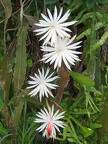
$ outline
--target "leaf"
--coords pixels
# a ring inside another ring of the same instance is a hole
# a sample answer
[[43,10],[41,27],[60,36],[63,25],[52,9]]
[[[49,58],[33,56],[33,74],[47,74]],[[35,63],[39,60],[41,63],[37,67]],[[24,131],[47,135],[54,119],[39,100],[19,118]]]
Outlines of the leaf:
[[20,97],[18,105],[15,107],[15,115],[14,115],[16,124],[17,126],[21,117],[22,109],[23,111],[24,101],[20,98],[22,97]]
[[1,98],[0,96],[0,112],[4,106],[4,103],[2,99]]
[[83,23],[87,21],[88,19],[92,19],[93,17],[94,12],[93,14],[93,12],[89,12],[85,14],[84,14],[81,19],[79,23]]
[[86,5],[88,8],[89,9],[91,9],[95,7],[95,5],[96,1],[94,0],[89,0],[85,1]]
[[7,130],[6,127],[5,129],[3,125],[0,121],[0,134],[3,134],[1,135],[6,134]]
[[105,43],[108,38],[108,31],[105,31],[103,35],[101,36],[100,40],[98,40],[96,44],[93,46],[92,51],[96,51],[98,48],[102,48],[100,47]]
[[91,129],[86,127],[82,127],[82,134],[85,135],[83,136],[87,138],[88,137],[93,134],[94,131]]
[[94,129],[101,128],[102,128],[102,124],[96,123],[91,123],[90,126],[90,128]]
[[[68,123],[68,127],[67,127],[69,131],[72,136],[73,139],[74,137],[74,141],[75,139],[77,143],[80,144],[80,140],[77,134],[73,124],[70,119],[67,119]],[[71,118],[72,120],[79,125],[81,124],[77,121],[76,122],[76,118],[75,120],[72,116]]]
[[11,17],[12,9],[11,0],[0,0],[0,1],[4,8],[5,14],[5,18],[8,19]]
[[[85,36],[86,36],[86,37],[90,35],[92,30],[90,29],[92,28],[89,28],[87,29],[78,36],[77,37],[76,39],[79,40]],[[97,22],[99,23],[96,23],[95,27],[95,31],[96,31],[103,27],[103,23],[101,22]]]
[[85,136],[83,137],[87,137],[91,135],[94,131],[91,129],[83,126],[78,120],[73,117],[70,118],[81,128],[82,134]]
[[71,77],[81,85],[85,85],[87,87],[94,87],[94,81],[89,78],[89,77],[84,75],[77,72],[75,72],[71,71],[70,73]]
[[108,4],[108,0],[100,0],[98,1],[102,4]]
[[86,102],[86,108],[89,115],[90,117],[90,114],[88,108],[89,107],[91,107],[92,111],[95,112],[99,111],[99,110],[95,103],[94,102],[94,101],[89,92],[86,91],[86,88],[85,90]]
[[73,139],[75,138],[67,138],[68,141],[72,143],[75,142],[77,141]]
[[14,87],[15,89],[19,89],[21,88],[23,84],[25,79],[26,69],[26,64],[27,66],[26,60],[27,56],[26,55],[26,47],[27,31],[27,26],[24,26],[20,27],[20,28],[17,34],[17,42],[16,57],[16,63],[14,69]]
[[77,40],[79,40],[85,36],[88,37],[86,36],[90,35],[91,31],[91,28],[90,28],[86,30],[80,34],[77,38]]

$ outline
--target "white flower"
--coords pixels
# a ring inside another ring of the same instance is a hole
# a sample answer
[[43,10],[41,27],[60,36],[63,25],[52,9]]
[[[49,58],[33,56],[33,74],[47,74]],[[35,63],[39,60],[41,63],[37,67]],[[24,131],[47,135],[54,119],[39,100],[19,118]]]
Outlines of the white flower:
[[61,67],[62,63],[62,61],[69,70],[71,69],[70,66],[71,65],[75,65],[75,61],[80,61],[80,60],[77,55],[77,54],[81,54],[81,52],[76,51],[76,49],[82,47],[79,45],[81,42],[82,41],[74,43],[75,42],[73,42],[76,36],[75,35],[72,39],[64,38],[57,37],[56,41],[54,45],[51,45],[51,43],[47,43],[50,44],[46,46],[46,45],[41,47],[41,49],[45,54],[43,56],[42,61],[44,61],[46,63],[50,62],[50,64],[54,63],[54,69],[59,68]]
[[70,37],[70,34],[66,32],[70,32],[72,31],[68,28],[67,27],[76,23],[77,21],[66,22],[70,14],[70,11],[69,10],[63,15],[62,16],[63,10],[61,7],[59,14],[58,15],[57,9],[55,6],[53,17],[49,9],[47,9],[48,17],[43,14],[41,14],[41,15],[43,19],[44,20],[39,20],[39,23],[34,24],[40,27],[40,28],[33,31],[38,33],[36,34],[39,35],[44,35],[39,39],[42,40],[44,39],[45,40],[43,45],[44,45],[51,40],[51,44],[55,43],[57,35],[59,35],[61,37]]
[[49,90],[54,89],[58,86],[57,85],[53,83],[51,83],[59,77],[57,76],[53,76],[54,72],[50,74],[49,72],[49,68],[47,68],[46,73],[42,67],[42,71],[41,72],[38,68],[38,74],[39,72],[38,76],[35,72],[34,77],[30,76],[30,78],[33,80],[28,81],[28,84],[32,86],[27,87],[27,89],[33,89],[29,94],[29,95],[34,96],[38,94],[39,96],[40,102],[42,98],[42,97],[46,96],[47,98],[49,95],[53,96],[52,92]]
[[35,121],[37,123],[41,123],[41,126],[36,129],[40,132],[43,131],[43,136],[46,136],[48,138],[56,138],[56,133],[57,131],[60,132],[60,129],[58,128],[64,128],[64,123],[59,119],[62,119],[64,116],[64,112],[59,112],[59,111],[58,109],[55,113],[54,110],[54,106],[51,107],[51,109],[48,105],[48,109],[44,108],[43,110],[41,109],[42,110],[35,115],[39,118],[36,118]]

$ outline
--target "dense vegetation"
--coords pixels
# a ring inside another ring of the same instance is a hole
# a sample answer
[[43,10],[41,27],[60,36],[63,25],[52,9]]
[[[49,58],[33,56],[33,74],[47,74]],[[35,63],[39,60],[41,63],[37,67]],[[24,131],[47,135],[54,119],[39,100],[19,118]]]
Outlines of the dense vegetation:
[[[108,16],[108,0],[23,0],[0,0],[1,5],[0,6],[0,144],[44,144],[48,143],[61,144],[108,144],[108,65]],[[62,69],[58,72],[63,79],[59,83],[59,88],[58,92],[54,91],[55,99],[51,98],[47,101],[57,106],[58,109],[66,111],[64,119],[66,126],[57,136],[57,140],[47,139],[45,138],[35,129],[39,126],[34,121],[37,111],[47,102],[44,100],[40,103],[36,97],[30,97],[26,88],[29,75],[33,75],[41,66],[47,67],[40,59],[42,58],[42,53],[40,50],[40,46],[42,43],[33,31],[35,28],[34,24],[40,19],[41,13],[46,13],[46,8],[49,8],[53,12],[55,4],[58,8],[63,7],[65,11],[69,9],[71,10],[70,21],[75,20],[79,21],[75,25],[70,27],[72,31],[71,36],[77,34],[77,41],[81,40],[82,47],[78,50],[82,52],[80,56],[81,61],[76,63],[76,65],[72,67],[72,71],[69,72],[69,77],[65,77],[66,72]],[[64,96],[58,98],[60,94]]]

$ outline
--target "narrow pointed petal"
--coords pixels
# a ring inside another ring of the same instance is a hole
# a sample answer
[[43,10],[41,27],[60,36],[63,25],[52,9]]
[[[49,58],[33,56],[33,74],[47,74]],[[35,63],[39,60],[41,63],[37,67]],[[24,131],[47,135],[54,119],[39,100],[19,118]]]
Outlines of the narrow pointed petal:
[[76,36],[72,37],[71,39],[67,37],[69,37],[70,36],[65,33],[67,32],[62,31],[62,32],[66,37],[66,38],[62,38],[58,36],[57,37],[56,41],[55,46],[52,46],[52,45],[50,42],[48,47],[46,46],[42,46],[42,49],[40,50],[44,51],[43,57],[42,60],[43,61],[46,63],[54,64],[54,69],[58,68],[56,69],[60,68],[62,63],[64,63],[66,67],[70,70],[71,70],[71,65],[75,65],[75,61],[80,61],[79,57],[77,56],[82,53],[77,51],[76,50],[76,49],[81,47],[81,45],[78,45],[82,42],[74,42]]
[[60,128],[64,128],[65,125],[63,121],[62,120],[64,117],[64,112],[60,112],[59,110],[55,111],[54,106],[54,104],[51,108],[48,104],[48,107],[43,109],[44,110],[40,109],[42,110],[36,114],[36,118],[34,122],[39,123],[40,123],[40,125],[36,130],[40,132],[44,131],[43,132],[43,136],[46,136],[47,138],[51,138],[55,139],[56,137],[56,133],[59,132],[60,132]]
[[76,23],[76,21],[67,22],[69,21],[67,21],[70,14],[70,13],[69,9],[63,16],[63,8],[60,9],[59,13],[57,12],[57,8],[55,5],[53,16],[50,10],[48,8],[47,11],[48,16],[46,16],[43,14],[41,14],[41,15],[43,19],[44,20],[39,20],[39,23],[35,23],[35,25],[39,27],[39,29],[33,31],[36,32],[36,35],[41,35],[40,40],[44,40],[43,45],[47,45],[50,41],[52,46],[53,45],[57,42],[56,41],[57,36],[59,36],[63,38],[68,37],[70,37],[69,31],[70,32],[72,31],[68,28],[67,27]]
[[28,81],[29,87],[28,85],[27,89],[32,89],[30,93],[29,91],[29,95],[32,96],[38,96],[41,103],[43,97],[47,97],[48,98],[50,96],[54,97],[53,96],[53,95],[51,91],[52,89],[56,89],[57,85],[53,83],[55,82],[54,81],[58,78],[57,76],[53,76],[54,74],[54,72],[51,73],[48,67],[45,72],[44,68],[40,69],[42,70],[38,69],[38,74],[35,73],[33,78],[33,76],[30,76],[31,79],[33,79]]

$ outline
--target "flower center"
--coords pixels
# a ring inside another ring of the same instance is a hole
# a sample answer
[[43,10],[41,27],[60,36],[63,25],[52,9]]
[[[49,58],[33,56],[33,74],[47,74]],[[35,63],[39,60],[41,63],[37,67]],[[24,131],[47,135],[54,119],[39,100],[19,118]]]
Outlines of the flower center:
[[55,29],[57,27],[57,23],[55,22],[51,22],[50,25],[51,29]]
[[45,85],[45,81],[44,78],[41,78],[40,80],[40,84],[43,85]]
[[63,49],[59,47],[56,47],[56,52],[58,53],[62,52]]

